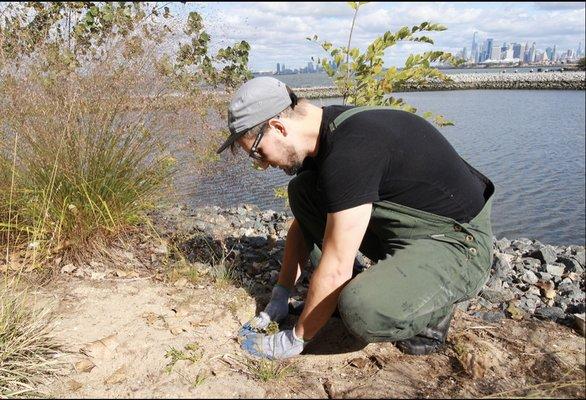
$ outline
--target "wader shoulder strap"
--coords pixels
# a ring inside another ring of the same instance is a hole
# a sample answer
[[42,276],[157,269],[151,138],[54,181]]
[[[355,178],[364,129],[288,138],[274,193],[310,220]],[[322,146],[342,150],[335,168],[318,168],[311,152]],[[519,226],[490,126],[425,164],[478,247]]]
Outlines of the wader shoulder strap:
[[362,106],[360,107],[356,107],[345,111],[336,117],[334,121],[329,124],[330,131],[334,132],[333,131],[347,119],[352,116],[358,113],[365,111],[383,109],[393,109],[392,107],[378,106]]

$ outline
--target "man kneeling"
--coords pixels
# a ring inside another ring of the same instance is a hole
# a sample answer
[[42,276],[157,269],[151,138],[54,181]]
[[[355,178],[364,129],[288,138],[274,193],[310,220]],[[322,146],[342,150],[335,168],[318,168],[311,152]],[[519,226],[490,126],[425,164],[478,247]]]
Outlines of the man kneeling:
[[[410,354],[427,354],[437,350],[445,341],[456,303],[476,295],[488,277],[492,259],[492,234],[490,216],[494,187],[491,181],[463,160],[439,131],[424,119],[411,113],[384,107],[316,106],[296,96],[286,85],[274,78],[260,77],[246,82],[235,94],[229,106],[229,127],[231,134],[218,153],[230,146],[234,151],[237,144],[249,154],[261,168],[277,167],[294,176],[288,187],[289,202],[295,218],[288,232],[281,271],[269,303],[261,313],[243,326],[240,332],[243,349],[256,356],[277,359],[298,355],[338,308],[342,320],[352,334],[367,342],[394,342],[399,349]],[[272,321],[281,322],[288,314],[289,295],[309,258],[317,268],[312,276],[302,312],[294,328],[271,335],[258,333]],[[354,263],[358,250],[371,259],[375,264],[353,277]]]

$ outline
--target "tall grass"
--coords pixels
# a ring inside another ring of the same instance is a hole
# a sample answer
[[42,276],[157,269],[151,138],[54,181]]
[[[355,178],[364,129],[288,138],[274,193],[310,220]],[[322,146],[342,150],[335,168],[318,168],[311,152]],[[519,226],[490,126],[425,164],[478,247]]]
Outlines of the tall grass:
[[36,388],[41,379],[56,372],[62,366],[56,356],[59,351],[59,347],[51,334],[51,329],[49,323],[50,310],[47,306],[34,308],[30,303],[30,295],[25,291],[17,290],[14,284],[0,284],[0,398],[31,396],[38,396]]
[[49,251],[63,248],[82,249],[98,236],[113,234],[140,220],[144,211],[160,196],[173,171],[173,159],[168,156],[162,124],[154,118],[153,110],[163,94],[163,90],[143,60],[135,60],[122,64],[103,62],[82,72],[72,72],[50,76],[33,70],[23,77],[4,80],[0,89],[0,224],[0,243],[6,246],[16,238],[26,239],[33,246]]

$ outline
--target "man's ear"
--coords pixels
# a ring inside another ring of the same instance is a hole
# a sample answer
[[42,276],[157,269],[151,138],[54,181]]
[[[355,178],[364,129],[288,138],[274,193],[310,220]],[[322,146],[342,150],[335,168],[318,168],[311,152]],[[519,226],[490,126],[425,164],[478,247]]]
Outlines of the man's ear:
[[287,131],[286,127],[281,119],[274,118],[269,121],[269,126],[273,128],[274,128],[284,136],[287,136]]

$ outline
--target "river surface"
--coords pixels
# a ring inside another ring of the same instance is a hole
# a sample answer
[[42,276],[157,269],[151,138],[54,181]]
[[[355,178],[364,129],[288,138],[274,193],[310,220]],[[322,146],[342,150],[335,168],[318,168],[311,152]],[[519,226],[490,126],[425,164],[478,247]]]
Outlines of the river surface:
[[[585,91],[466,90],[455,91],[405,93],[401,96],[421,111],[431,111],[442,114],[448,119],[454,122],[455,126],[439,128],[462,157],[492,180],[496,187],[492,217],[494,234],[498,237],[518,238],[527,237],[553,245],[585,244]],[[252,169],[250,163],[242,154],[235,156],[226,150],[222,155],[223,162],[211,172],[204,175],[190,177],[192,190],[184,192],[186,201],[192,206],[215,205],[226,207],[244,203],[253,203],[264,209],[287,210],[284,199],[274,197],[274,189],[286,185],[291,178],[279,170],[256,171]],[[311,101],[317,105],[339,104],[341,99],[319,99]]]

